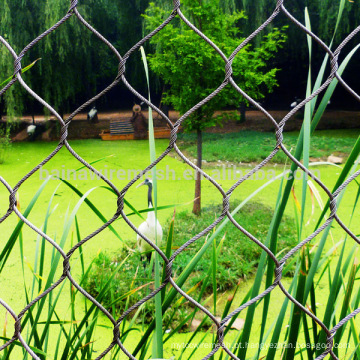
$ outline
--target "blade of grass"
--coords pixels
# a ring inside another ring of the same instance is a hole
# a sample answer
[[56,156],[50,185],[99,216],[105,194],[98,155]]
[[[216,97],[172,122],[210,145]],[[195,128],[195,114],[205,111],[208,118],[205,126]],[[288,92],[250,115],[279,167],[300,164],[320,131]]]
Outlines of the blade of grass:
[[[174,210],[173,216],[170,222],[169,227],[165,253],[166,257],[169,258],[171,257],[171,252],[173,243],[174,233],[174,227],[176,210]],[[161,299],[163,303],[165,296],[166,292],[166,288],[163,288],[161,292]],[[166,276],[166,272],[164,270],[163,272],[162,279],[162,284],[165,280]]]
[[[327,304],[323,320],[323,324],[327,327],[331,326],[330,325],[331,319],[335,302],[338,295],[338,289],[340,286],[339,281],[340,283],[340,273],[342,261],[344,255],[346,242],[344,242],[339,258],[336,269],[330,289],[330,294],[329,292]],[[318,357],[323,351],[322,344],[326,344],[326,340],[327,334],[323,331],[321,331],[319,337],[318,343],[321,347],[316,352]]]
[[[40,355],[48,356],[49,355],[40,350],[35,347],[31,346],[29,346],[32,351],[37,354]],[[23,346],[21,342],[17,340],[13,341],[13,344],[22,348],[23,350]],[[10,340],[11,339],[3,336],[0,336],[0,339],[5,341],[6,342]]]
[[[104,224],[108,221],[97,208],[89,199],[85,198],[84,200],[85,202],[88,206],[100,219]],[[77,194],[80,198],[82,198],[84,194],[68,181],[60,178],[56,178],[61,181]],[[130,249],[128,245],[123,240],[119,234],[117,232],[112,225],[109,225],[108,228],[123,244],[125,246],[129,249]]]
[[[354,258],[353,266],[352,267],[349,276],[345,291],[345,295],[343,301],[342,307],[340,315],[340,319],[341,319],[345,318],[348,313],[349,308],[352,294],[355,282],[356,275],[358,266],[356,258]],[[346,324],[340,328],[336,333],[334,339],[334,344],[340,344],[341,339],[344,333],[346,326]],[[337,356],[339,356],[338,347],[339,346],[334,346],[334,351]],[[343,285],[345,285],[344,282]]]
[[[344,182],[352,168],[353,168],[354,164],[360,153],[360,136],[359,136],[346,162],[343,169],[338,178],[333,188],[333,192]],[[330,200],[328,200],[316,225],[316,229],[319,226],[326,212],[329,208],[330,202]]]
[[[326,67],[328,62],[329,55],[326,53],[323,60],[320,70],[319,70],[317,78],[314,85],[313,92],[320,88],[321,84],[322,84],[325,72]],[[339,11],[338,9],[337,19],[334,31],[330,42],[329,49],[331,49],[340,21],[341,20],[345,4],[345,0],[340,0]],[[311,114],[313,114],[315,109],[318,96],[311,100]],[[327,106],[328,102],[327,101],[325,106]]]
[[[284,319],[285,319],[286,312],[289,301],[289,300],[286,296],[285,298],[278,316],[276,322],[276,323],[270,344],[279,344],[280,338],[282,332]],[[271,346],[268,352],[266,359],[269,360],[273,360],[275,357],[277,349],[277,346]],[[293,288],[296,284],[297,274],[297,270],[289,288],[289,292],[291,293],[293,289]]]
[[[293,359],[295,355],[296,346],[301,325],[301,319],[303,315],[303,311],[297,307],[294,307],[294,311],[292,313],[292,317],[290,321],[290,329],[287,342],[290,346],[286,348],[284,359],[287,360]],[[311,101],[305,104],[305,110],[303,126],[304,130],[303,141],[303,165],[307,170],[309,167],[310,147],[311,129],[311,119],[312,115],[311,110]],[[300,250],[300,270],[295,298],[301,305],[304,302],[303,293],[305,285],[307,271],[305,257],[305,250],[304,247]],[[298,231],[299,237],[298,241],[301,241],[302,231],[304,224],[304,219],[306,204],[307,187],[308,175],[303,171],[300,219],[298,225]],[[311,36],[307,35],[308,48],[309,54],[308,76],[306,94],[307,99],[311,94],[311,74],[312,44],[312,40]],[[308,30],[311,31],[310,19],[307,7],[305,7],[305,25]],[[305,335],[306,333],[306,327],[305,329]]]
[[[311,112],[311,102],[307,102],[305,106],[304,123],[303,121],[304,131],[303,156],[303,164],[306,169],[310,168],[309,167],[311,128],[310,126],[312,113]],[[303,171],[302,190],[301,213],[300,217],[299,240],[300,240],[302,232],[305,210],[306,206],[307,185],[308,175]],[[307,85],[306,94],[307,99],[311,94],[311,69],[312,47],[312,40],[311,36],[307,35],[308,48],[309,52],[309,65]],[[305,7],[305,25],[308,30],[311,31],[311,27],[309,15],[307,7]]]
[[[286,348],[284,359],[287,360],[293,360],[295,356],[295,351],[301,325],[301,319],[303,311],[296,306],[295,305],[292,318],[290,322],[290,330],[288,339],[287,343],[288,345]],[[305,256],[305,250],[303,247],[300,254],[301,264],[300,271],[298,277],[298,282],[295,299],[301,304],[303,303],[303,297],[306,278],[307,274]]]
[[[21,71],[22,74],[29,70],[35,65],[37,61],[41,60],[41,58],[38,58],[30,64],[23,68]],[[11,76],[2,82],[0,84],[0,88],[4,87],[6,85],[13,79],[14,75]]]
[[[156,326],[155,330],[152,355],[154,359],[162,359],[163,357],[162,325],[162,309],[161,292],[155,295],[155,312]],[[148,108],[149,118],[149,138],[150,162],[153,163],[156,159],[156,155],[154,131],[154,127],[151,107]],[[141,45],[140,50],[146,76],[149,102],[151,102],[149,72],[145,51]],[[159,254],[155,251],[155,288],[159,288],[161,284],[160,265],[160,259]],[[155,224],[157,224],[157,190],[156,167],[155,165],[152,169],[152,173],[154,196],[155,220]],[[155,244],[158,245],[158,241],[157,226],[155,226]]]
[[[0,255],[0,273],[1,273],[3,269],[12,250],[15,243],[24,224],[21,220],[20,220],[13,231],[4,247],[3,247],[2,251]],[[49,180],[50,179],[48,179],[43,182],[34,196],[31,200],[24,212],[23,215],[26,219],[28,217],[34,206],[41,194],[47,184]]]

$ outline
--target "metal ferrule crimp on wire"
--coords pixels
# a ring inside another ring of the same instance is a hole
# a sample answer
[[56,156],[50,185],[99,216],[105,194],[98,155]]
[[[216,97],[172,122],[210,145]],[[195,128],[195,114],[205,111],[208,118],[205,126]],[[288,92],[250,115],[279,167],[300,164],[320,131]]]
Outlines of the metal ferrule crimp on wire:
[[180,0],[174,0],[173,3],[174,7],[173,10],[173,14],[176,14],[178,10],[179,10],[181,5]]
[[60,142],[60,144],[64,144],[67,139],[68,135],[68,128],[70,123],[67,123],[61,127],[60,136],[59,144]]
[[275,268],[274,273],[275,278],[274,280],[274,284],[278,284],[281,280],[282,278],[282,274],[283,268],[285,264],[285,262],[281,262],[283,263],[279,263],[281,264]]
[[123,60],[119,63],[118,68],[118,73],[116,79],[119,79],[125,74],[126,70],[125,63],[126,65],[126,59],[121,59]]
[[69,9],[68,12],[69,13],[73,13],[75,8],[76,8],[78,4],[78,0],[71,0],[71,4]]
[[230,82],[229,81],[229,80],[233,74],[232,66],[232,62],[231,61],[227,61],[225,65],[225,78],[223,82],[226,83]]

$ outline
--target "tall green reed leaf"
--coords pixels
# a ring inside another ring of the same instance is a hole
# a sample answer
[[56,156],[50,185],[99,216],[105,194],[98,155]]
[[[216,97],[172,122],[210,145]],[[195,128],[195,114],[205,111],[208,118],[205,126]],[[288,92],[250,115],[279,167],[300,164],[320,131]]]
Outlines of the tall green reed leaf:
[[[163,324],[162,315],[161,292],[155,295],[155,312],[156,328],[154,336],[153,353],[153,358],[163,359],[162,322]],[[150,159],[151,164],[156,160],[156,155],[154,131],[154,126],[153,121],[152,110],[149,106],[149,137]],[[160,265],[160,255],[155,251],[155,288],[159,288],[161,284]],[[150,92],[150,88],[149,71],[145,51],[142,45],[140,48],[146,76],[148,91],[148,97],[150,103],[151,101]],[[155,222],[156,224],[157,218],[157,188],[156,165],[152,169],[152,174],[154,194]],[[158,246],[158,239],[157,228],[155,225],[155,242]]]
[[[270,250],[276,252],[277,235],[281,220],[283,216],[291,191],[293,185],[294,179],[289,178],[286,182],[285,188],[280,203],[276,205],[276,210],[274,216],[274,223],[269,227],[270,246]],[[335,78],[329,85],[315,114],[312,118],[311,125],[311,134],[314,132],[337,85],[338,82]],[[294,156],[299,161],[303,153],[305,128],[303,123],[293,157]],[[358,44],[346,57],[340,65],[338,70],[338,74],[341,75],[349,62],[357,50],[359,46]],[[318,74],[317,79],[313,91],[315,91],[320,85],[324,76],[325,70],[325,65],[328,56],[326,55],[322,66]],[[269,262],[267,272],[266,287],[269,287],[272,283],[274,266],[272,262]],[[249,336],[251,330],[252,318],[254,314],[254,310],[247,314],[246,325],[251,328],[247,332]],[[265,315],[270,299],[270,294],[265,298],[264,313]],[[239,356],[245,358],[247,349],[239,349]],[[290,172],[294,173],[296,171],[298,166],[294,163],[292,163]],[[255,282],[253,289],[254,289],[253,296],[254,297],[258,295],[258,291]],[[262,323],[262,329],[265,328],[267,317],[264,315]],[[258,268],[259,276],[263,270],[262,270],[261,261]],[[358,154],[357,146],[355,146],[353,152]],[[347,169],[344,174],[348,174],[349,169]],[[313,104],[316,102],[317,97],[315,97]],[[262,334],[260,337],[260,344],[261,342]],[[314,104],[311,109],[315,108]],[[341,15],[341,7],[339,13]],[[324,244],[325,240],[321,243]]]
[[[23,68],[21,71],[22,74],[26,72],[32,68],[41,58],[38,58],[30,64]],[[13,79],[14,75],[9,77],[8,78],[0,83],[0,88],[4,87],[6,85]]]
[[[19,235],[24,224],[23,221],[20,220],[16,226],[10,237],[7,242],[3,248],[2,252],[0,254],[0,273],[1,273],[3,269]],[[49,180],[50,179],[48,179],[43,182],[23,213],[23,215],[26,219],[28,217],[34,206],[41,194]]]

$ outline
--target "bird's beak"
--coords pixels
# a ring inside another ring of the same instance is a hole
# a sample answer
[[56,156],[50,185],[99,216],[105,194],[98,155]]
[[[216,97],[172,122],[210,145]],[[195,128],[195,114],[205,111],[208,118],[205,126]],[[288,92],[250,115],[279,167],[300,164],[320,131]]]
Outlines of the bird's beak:
[[145,185],[145,181],[143,181],[143,182],[139,184],[136,188],[138,188],[143,185]]

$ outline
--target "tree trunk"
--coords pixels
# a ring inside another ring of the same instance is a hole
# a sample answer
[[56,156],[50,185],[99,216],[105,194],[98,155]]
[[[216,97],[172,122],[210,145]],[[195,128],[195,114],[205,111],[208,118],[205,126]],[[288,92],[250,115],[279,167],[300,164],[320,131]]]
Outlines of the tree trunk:
[[165,116],[169,117],[169,106],[168,104],[164,104],[163,102],[163,98],[164,94],[167,89],[167,86],[164,84],[161,96],[159,108],[161,109]]
[[[197,215],[200,215],[201,211],[201,174],[198,172],[196,172],[195,177],[195,198],[193,208],[193,213]],[[202,165],[202,131],[198,129],[197,132],[197,167],[201,169]]]
[[2,121],[3,107],[3,95],[0,99],[0,121]]
[[237,124],[241,124],[245,122],[246,120],[246,107],[245,103],[241,103],[239,108],[240,118],[237,122]]
[[165,103],[162,107],[162,112],[163,112],[165,116],[169,117],[169,106],[166,104]]

